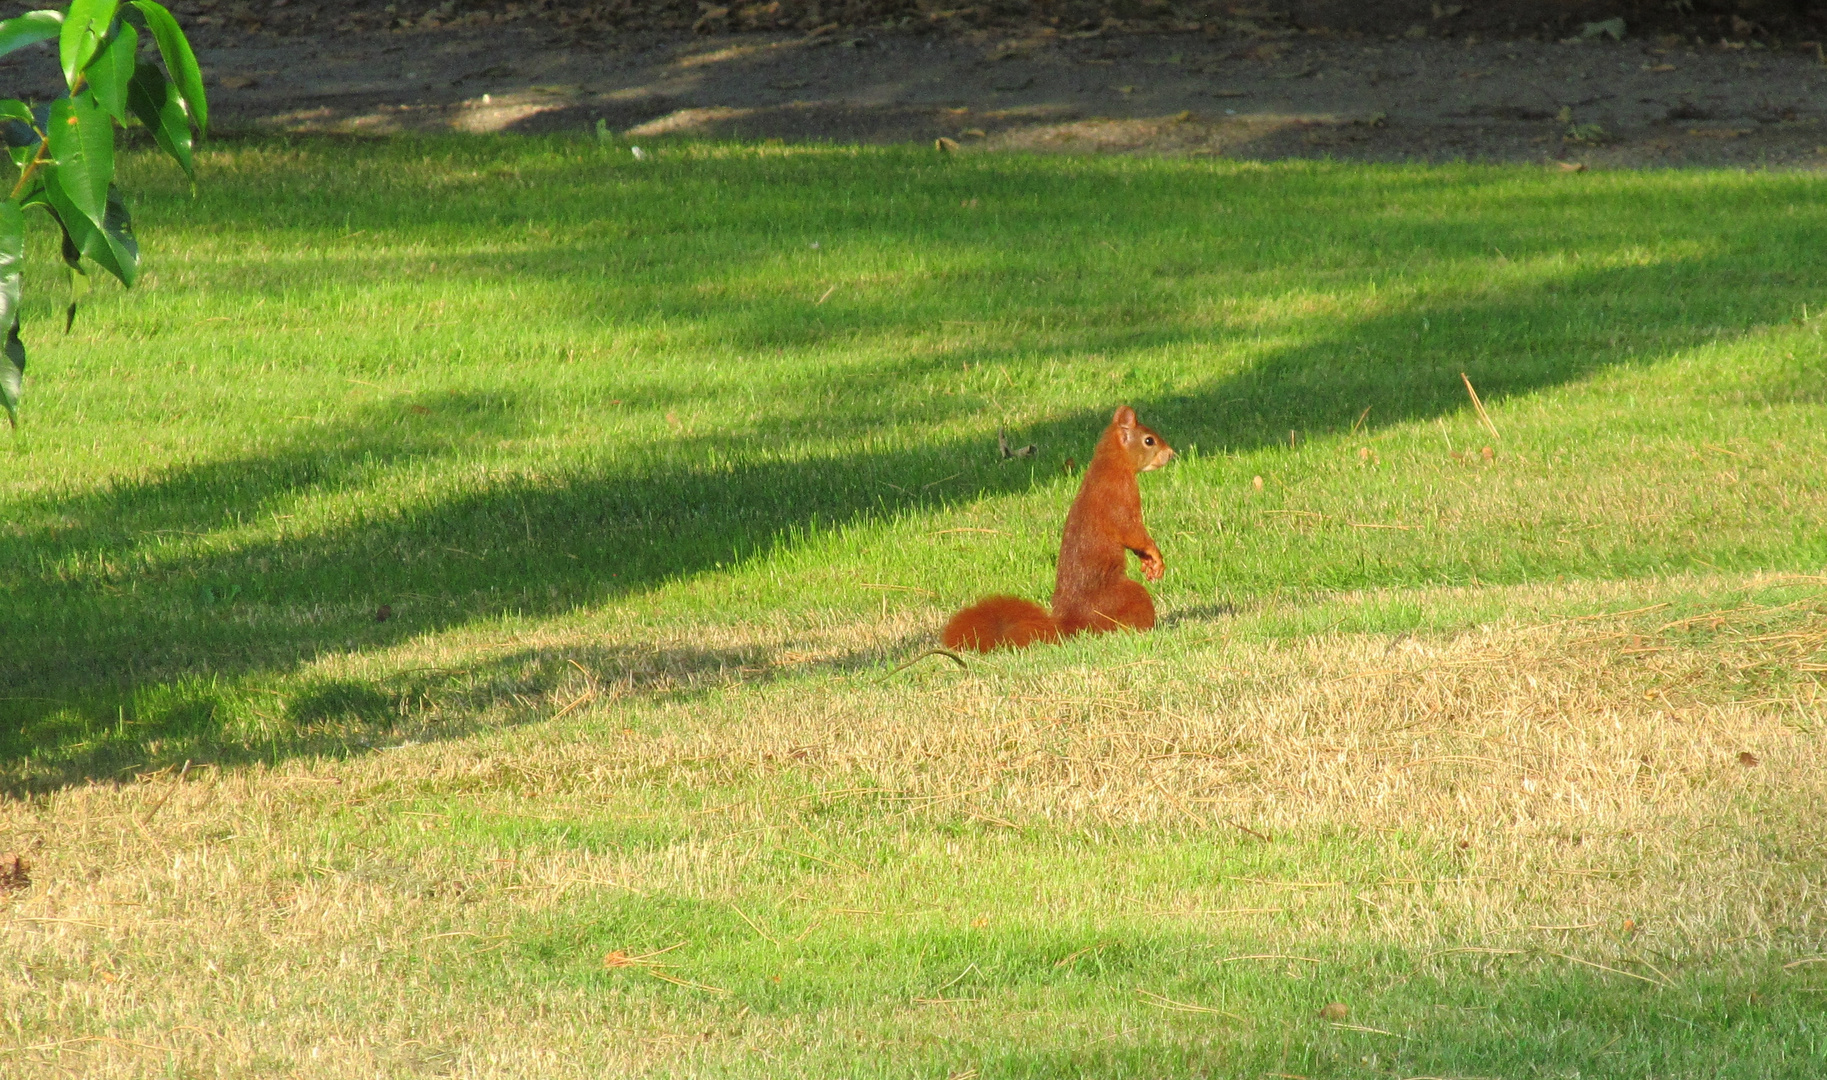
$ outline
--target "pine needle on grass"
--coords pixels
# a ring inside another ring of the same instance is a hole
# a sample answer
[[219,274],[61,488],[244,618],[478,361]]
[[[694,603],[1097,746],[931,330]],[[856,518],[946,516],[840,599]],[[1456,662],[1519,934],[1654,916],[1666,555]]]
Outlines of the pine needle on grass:
[[1167,1011],[1173,1011],[1216,1015],[1242,1023],[1250,1023],[1246,1018],[1237,1014],[1216,1008],[1178,1001],[1146,989],[1138,988],[1136,994],[1143,999],[1144,1004]]
[[1494,439],[1500,438],[1499,434],[1481,401],[1467,374],[1463,371],[1461,377],[1473,405],[1482,424]]

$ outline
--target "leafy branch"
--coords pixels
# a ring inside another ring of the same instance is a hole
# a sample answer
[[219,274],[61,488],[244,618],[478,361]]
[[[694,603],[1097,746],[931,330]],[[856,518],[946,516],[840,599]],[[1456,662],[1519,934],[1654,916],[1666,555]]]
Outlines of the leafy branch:
[[[78,300],[87,290],[85,260],[103,268],[130,288],[139,273],[139,251],[126,205],[115,185],[115,129],[135,122],[150,130],[156,143],[194,180],[193,141],[207,133],[207,105],[200,71],[190,44],[172,14],[156,0],[73,0],[67,8],[32,11],[0,22],[0,56],[54,38],[67,92],[50,103],[34,106],[18,99],[0,99],[0,137],[20,176],[0,208],[0,326],[6,329],[0,348],[0,404],[15,427],[27,357],[19,335],[26,210],[40,207],[59,228],[70,297],[65,316],[66,333],[72,324]],[[150,35],[163,68],[139,58],[141,31]]]

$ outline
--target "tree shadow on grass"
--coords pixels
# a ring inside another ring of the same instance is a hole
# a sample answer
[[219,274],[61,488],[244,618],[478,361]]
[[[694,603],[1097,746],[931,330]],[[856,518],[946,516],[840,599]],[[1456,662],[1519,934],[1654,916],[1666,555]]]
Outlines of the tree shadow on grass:
[[[249,679],[286,677],[327,656],[385,649],[418,637],[506,616],[548,617],[590,608],[787,547],[816,531],[1029,490],[1052,471],[1002,468],[989,431],[882,451],[837,450],[785,460],[716,436],[678,435],[663,453],[533,481],[521,476],[395,505],[376,505],[372,483],[401,468],[433,473],[527,429],[529,402],[510,395],[396,397],[335,422],[299,427],[277,443],[228,460],[186,465],[103,491],[34,502],[0,544],[11,595],[0,638],[0,784],[19,792],[202,757],[220,761],[357,751],[472,691],[549,694],[557,677],[543,660],[521,677],[506,658],[442,683],[326,681],[267,691],[271,706],[252,706]],[[1127,399],[1175,443],[1238,452],[1285,441],[1289,429],[1314,434],[1434,418],[1466,407],[1461,369],[1493,400],[1586,378],[1608,367],[1656,362],[1695,331],[1696,314],[1653,302],[1673,284],[1707,280],[1744,258],[1729,251],[1710,260],[1579,270],[1557,280],[1429,305],[1426,318],[1500,327],[1540,327],[1465,357],[1429,346],[1422,315],[1401,309],[1332,327],[1177,394]],[[1038,442],[1052,460],[1087,452],[1118,398],[1010,433],[1018,442]],[[778,669],[768,658],[690,649],[669,656],[697,690]],[[854,401],[981,353],[953,350],[855,377]],[[1662,346],[1632,354],[1573,327],[1599,315],[1663,336]],[[242,522],[280,517],[308,498],[346,502],[335,517],[237,539]],[[1791,299],[1762,291],[1728,309],[1735,329],[1786,316]],[[1207,345],[1210,333],[1160,324],[1142,332],[1141,348]],[[852,407],[827,414],[826,434],[849,440],[870,430],[868,409]],[[880,651],[863,648],[825,665],[840,670],[880,662]],[[930,494],[916,481],[949,473],[956,479]],[[605,657],[604,673],[629,670],[630,657]]]
[[877,668],[884,659],[911,652],[919,639],[904,637],[808,660],[798,652],[761,644],[726,648],[574,642],[488,651],[453,666],[417,666],[374,678],[310,675],[263,694],[247,695],[213,680],[190,678],[131,688],[129,719],[120,726],[90,723],[61,759],[37,763],[26,773],[22,761],[12,761],[3,788],[13,795],[195,762],[221,767],[318,755],[334,757],[462,736],[569,713],[579,706],[633,697],[651,700],[691,697],[734,684],[755,685],[813,670],[823,674],[848,674]]

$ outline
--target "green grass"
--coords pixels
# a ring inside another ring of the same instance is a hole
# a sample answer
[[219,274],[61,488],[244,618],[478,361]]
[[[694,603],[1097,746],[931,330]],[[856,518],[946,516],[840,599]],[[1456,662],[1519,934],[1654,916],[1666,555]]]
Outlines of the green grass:
[[[38,838],[92,904],[139,903],[154,929],[33,943],[8,984],[16,1047],[103,1036],[172,1049],[166,1068],[235,1075],[663,1073],[864,1076],[1815,1076],[1827,1067],[1827,964],[1784,965],[1818,951],[1821,577],[1827,566],[1827,355],[1818,318],[1827,213],[1816,178],[1756,173],[1595,173],[1178,160],[937,156],[921,150],[667,145],[646,163],[588,141],[231,142],[204,155],[197,193],[145,156],[125,165],[149,272],[136,291],[100,287],[65,338],[44,235],[31,254],[28,397],[0,501],[0,777],[14,795],[0,849]],[[1183,455],[1142,482],[1149,525],[1166,555],[1162,629],[991,659],[963,677],[926,667],[877,681],[928,643],[945,612],[989,590],[1044,597],[1079,463],[1116,404],[1129,403]],[[44,993],[106,972],[138,973],[134,1001]],[[1560,627],[1544,646],[1524,626],[1654,605],[1653,613]],[[1383,686],[1410,644],[1446,661]],[[1516,790],[1489,762],[1513,757],[1543,784]],[[603,962],[677,946],[660,969]],[[108,1043],[111,1067],[131,1076],[142,1053]],[[1470,408],[1462,371],[1490,408],[1495,437]],[[1715,767],[1755,744],[1763,772]],[[997,430],[1038,455],[1001,461]]]
[[[1148,486],[1152,522],[1172,560],[1163,599],[1181,606],[1295,591],[1648,576],[1686,569],[1820,568],[1823,363],[1818,324],[1793,325],[1812,296],[1824,221],[1813,178],[1719,173],[1559,177],[1504,170],[933,157],[918,151],[675,149],[647,165],[583,143],[446,143],[247,145],[217,152],[195,199],[154,162],[131,167],[152,271],[143,291],[101,294],[67,340],[57,336],[49,283],[37,285],[27,335],[35,355],[26,429],[14,439],[1,561],[11,614],[3,631],[14,716],[0,755],[57,774],[190,756],[179,743],[253,725],[245,686],[296,674],[325,653],[373,650],[479,620],[557,617],[662,595],[667,615],[739,620],[878,605],[865,580],[933,591],[886,599],[935,610],[990,587],[1043,593],[1070,476],[1115,402],[1132,402],[1186,457]],[[366,707],[334,689],[250,742],[273,754],[320,709]],[[1492,441],[1469,414],[1461,370],[1496,408],[1506,438]],[[996,460],[1001,427],[1042,449],[1035,463]],[[1000,528],[1005,538],[932,534],[943,527]],[[1482,469],[1478,447],[1495,443],[1502,466]]]

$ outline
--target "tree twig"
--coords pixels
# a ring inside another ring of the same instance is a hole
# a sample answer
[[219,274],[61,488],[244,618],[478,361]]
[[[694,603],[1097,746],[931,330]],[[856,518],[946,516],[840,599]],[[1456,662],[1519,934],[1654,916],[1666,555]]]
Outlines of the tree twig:
[[1462,372],[1462,379],[1479,418],[1484,426],[1495,439],[1500,437],[1498,432],[1485,409],[1467,374]]
[[955,652],[942,648],[931,648],[919,654],[898,666],[878,681],[884,681],[919,662],[927,657],[936,655],[943,656],[951,660],[964,670],[969,670],[969,666],[966,660]]

